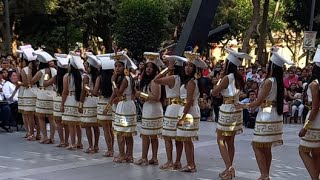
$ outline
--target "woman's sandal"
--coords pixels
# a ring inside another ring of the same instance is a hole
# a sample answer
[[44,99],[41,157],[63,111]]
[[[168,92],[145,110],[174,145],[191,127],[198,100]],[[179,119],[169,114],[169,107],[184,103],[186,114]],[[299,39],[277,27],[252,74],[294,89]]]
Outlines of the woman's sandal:
[[172,169],[175,170],[180,170],[182,168],[182,164],[180,163],[174,163]]
[[127,164],[128,163],[133,163],[134,162],[134,158],[131,156],[129,156],[125,158]]
[[120,163],[125,163],[126,162],[126,158],[123,156],[121,157],[114,157],[113,162]]
[[270,178],[268,177],[263,177],[261,176],[257,179],[260,180],[270,180]]
[[75,146],[77,147],[75,148],[79,149],[83,149],[83,145],[81,144]]
[[140,165],[147,166],[149,163],[147,159],[141,159],[143,158],[139,159],[138,161],[134,162],[135,165]]
[[68,150],[76,150],[78,148],[74,145],[70,145],[65,148]]
[[186,166],[184,167],[178,171],[182,172],[188,172],[193,173],[197,172],[196,166]]
[[228,171],[228,169],[225,169],[225,170],[220,173],[219,172],[219,177],[223,177]]
[[109,151],[105,152],[106,153],[102,156],[107,157],[114,157],[114,152],[112,151]]
[[164,164],[159,167],[160,169],[165,170],[172,170],[174,166],[175,165],[171,162],[168,162]]
[[149,160],[148,164],[151,165],[159,165],[159,163],[157,159],[152,159],[150,160]]
[[54,147],[65,147],[65,143],[63,142],[59,142],[59,144]]
[[41,135],[36,135],[35,139],[37,140],[41,140]]
[[89,148],[85,150],[84,149],[84,153],[90,154],[94,154],[95,153],[94,149],[90,148]]
[[93,149],[95,153],[98,153],[99,151],[99,147],[94,147]]
[[35,136],[34,135],[30,135],[27,139],[29,141],[36,141],[37,140]]
[[227,173],[224,173],[221,177],[222,180],[231,180],[235,178],[235,171],[233,167],[231,167],[225,172]]

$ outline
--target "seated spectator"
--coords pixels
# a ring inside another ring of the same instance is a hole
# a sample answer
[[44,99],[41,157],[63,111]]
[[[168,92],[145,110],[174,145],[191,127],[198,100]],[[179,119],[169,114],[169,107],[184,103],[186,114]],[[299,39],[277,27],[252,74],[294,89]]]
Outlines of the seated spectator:
[[11,130],[5,126],[8,126],[10,121],[11,112],[10,107],[8,103],[5,98],[3,91],[3,87],[4,83],[3,81],[4,81],[2,77],[2,69],[0,69],[0,127],[8,132],[11,132]]
[[294,119],[294,120],[296,124],[297,120],[295,117],[295,114],[298,108],[299,111],[298,114],[298,118],[301,119],[301,117],[303,110],[304,106],[302,102],[302,97],[301,93],[298,92],[298,87],[296,83],[292,83],[287,90],[287,94],[286,99],[291,106],[291,113],[290,111],[291,116],[290,120]]
[[207,121],[209,119],[210,115],[210,107],[209,109],[208,104],[206,100],[202,98],[199,98],[199,104],[201,116],[201,119],[199,120],[203,121]]
[[17,122],[18,114],[18,95],[19,91],[17,87],[16,88],[16,84],[18,81],[18,77],[16,72],[14,71],[9,71],[9,75],[8,80],[4,83],[3,90],[4,96],[6,100],[10,107],[11,111],[10,122],[11,120],[10,125],[15,125],[13,124]]
[[291,70],[286,71],[288,72],[287,76],[285,77],[284,78],[284,86],[285,88],[289,88],[291,84],[296,83],[294,84],[298,84],[298,76],[294,74],[295,73]]
[[[243,111],[244,115],[243,120],[244,118],[244,123],[245,127],[252,128],[254,128],[255,124],[255,120],[258,112],[259,110],[259,108],[252,108],[250,109],[244,109]],[[252,90],[248,92],[248,98],[245,99],[240,102],[244,104],[246,103],[250,103],[256,100],[257,96],[256,92]]]

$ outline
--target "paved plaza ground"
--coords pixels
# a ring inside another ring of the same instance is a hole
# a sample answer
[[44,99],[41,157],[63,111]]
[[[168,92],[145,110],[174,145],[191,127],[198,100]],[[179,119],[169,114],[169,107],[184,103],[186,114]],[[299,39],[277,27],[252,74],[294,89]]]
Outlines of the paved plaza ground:
[[[221,158],[216,141],[215,128],[215,123],[211,122],[201,122],[200,133],[200,140],[195,143],[195,153],[198,172],[192,174],[173,171],[165,171],[161,170],[156,166],[141,167],[133,164],[119,164],[112,162],[112,158],[105,158],[101,156],[105,151],[106,147],[104,137],[100,135],[100,147],[101,151],[97,154],[92,155],[83,153],[81,150],[71,151],[55,147],[52,145],[43,145],[36,142],[29,142],[23,139],[24,132],[6,133],[0,130],[0,180],[6,179],[23,180],[98,180],[153,180],[172,179],[195,180],[219,180],[218,173],[224,169],[224,164]],[[284,125],[284,145],[273,149],[272,179],[277,180],[297,180],[310,179],[306,170],[298,154],[299,137],[297,135],[302,125],[290,125]],[[236,152],[234,164],[236,170],[237,180],[246,180],[257,179],[260,175],[250,143],[253,135],[253,129],[244,129],[244,133],[236,137]],[[141,156],[141,139],[136,135],[134,146],[135,160]],[[160,163],[164,163],[166,158],[163,140],[160,140],[159,155]],[[83,133],[84,148],[87,144],[85,133]],[[183,153],[183,165],[187,164]]]

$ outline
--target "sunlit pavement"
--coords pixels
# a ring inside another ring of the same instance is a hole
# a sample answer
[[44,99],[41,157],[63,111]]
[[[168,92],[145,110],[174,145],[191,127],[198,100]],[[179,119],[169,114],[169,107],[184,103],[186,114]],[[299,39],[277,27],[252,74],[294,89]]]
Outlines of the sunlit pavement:
[[[132,164],[119,164],[112,162],[112,158],[105,158],[101,156],[105,151],[106,147],[104,137],[100,135],[100,153],[92,155],[83,153],[82,150],[70,151],[55,147],[55,145],[44,145],[37,142],[29,142],[23,139],[24,132],[6,133],[0,130],[0,180],[4,179],[25,180],[59,180],[57,179],[80,180],[103,179],[112,180],[158,180],[163,179],[204,180],[210,180],[219,179],[218,173],[224,169],[224,165],[219,152],[216,141],[215,128],[215,123],[211,122],[201,122],[199,141],[195,142],[195,153],[198,172],[192,174],[173,171],[164,171],[159,169],[158,166],[139,166]],[[284,145],[273,149],[272,174],[271,179],[284,180],[288,179],[295,180],[310,179],[298,154],[298,150],[299,138],[297,134],[302,125],[290,125],[284,125]],[[236,153],[234,162],[234,166],[236,170],[236,179],[243,180],[250,179],[256,179],[260,176],[251,144],[253,129],[244,129],[244,133],[236,137]],[[135,160],[141,156],[141,139],[136,135],[134,145]],[[166,162],[166,157],[163,140],[160,139],[159,158],[160,163]],[[87,148],[87,143],[84,131],[83,136],[84,148]],[[183,153],[183,165],[187,164]],[[59,140],[56,134],[56,143]],[[151,150],[148,155],[151,156]]]

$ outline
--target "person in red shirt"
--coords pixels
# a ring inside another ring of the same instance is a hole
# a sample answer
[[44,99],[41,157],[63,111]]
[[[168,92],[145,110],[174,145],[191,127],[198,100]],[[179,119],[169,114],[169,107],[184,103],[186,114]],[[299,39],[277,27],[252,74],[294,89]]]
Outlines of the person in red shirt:
[[289,86],[293,83],[298,84],[298,76],[294,74],[292,70],[288,70],[288,74],[287,77],[284,78],[284,86],[285,88],[289,88]]

